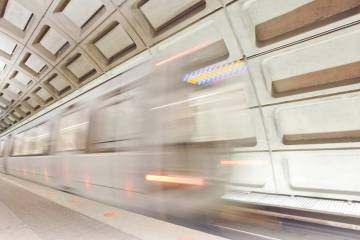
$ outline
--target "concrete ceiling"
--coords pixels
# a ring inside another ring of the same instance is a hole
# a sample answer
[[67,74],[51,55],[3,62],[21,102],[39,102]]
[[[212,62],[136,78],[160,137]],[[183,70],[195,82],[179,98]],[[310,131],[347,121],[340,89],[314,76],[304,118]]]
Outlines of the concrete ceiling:
[[222,6],[217,0],[152,0],[148,1],[138,0],[1,0],[0,5],[1,12],[0,19],[0,132],[5,130],[96,78],[108,70],[123,62],[207,14]]

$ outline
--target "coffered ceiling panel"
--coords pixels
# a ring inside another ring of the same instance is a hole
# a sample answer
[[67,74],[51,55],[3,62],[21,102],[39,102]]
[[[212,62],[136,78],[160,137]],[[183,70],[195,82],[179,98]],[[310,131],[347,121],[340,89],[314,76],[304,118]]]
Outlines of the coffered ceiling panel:
[[19,117],[18,113],[17,115],[14,110],[11,110],[9,113],[8,117],[10,117],[8,118],[12,120],[11,121],[15,122],[15,123],[21,120],[22,119],[20,115]]
[[120,10],[124,15],[133,25],[147,44],[147,45],[151,45],[167,37],[216,9],[221,7],[220,1],[216,0],[152,0],[145,1],[141,0],[127,0],[121,5]]
[[1,32],[0,33],[0,57],[8,60],[9,61],[14,61],[15,59],[18,55],[22,48],[22,45],[20,44],[15,40],[5,34]]
[[37,98],[33,96],[31,95],[33,94],[30,94],[24,98],[22,102],[22,103],[26,108],[32,110],[30,111],[34,112],[40,109],[41,108],[41,104]]
[[[114,58],[114,56],[134,46],[134,43],[131,38],[127,33],[122,26],[117,23],[114,23],[110,28],[106,34],[98,39],[98,40],[94,42],[95,47],[103,54],[106,59],[110,59]],[[118,44],[114,43],[118,42]]]
[[[202,0],[174,0],[170,2],[163,0],[151,0],[141,4],[140,9],[141,12],[148,21],[151,27],[156,31],[158,31],[180,15],[192,10],[202,5],[207,4]],[[168,11],[163,11],[165,6]]]
[[77,84],[80,85],[84,84],[92,80],[100,75],[102,71],[96,63],[79,47],[78,47],[61,62],[56,68],[61,72],[67,77]]
[[98,77],[107,71],[137,55],[148,47],[173,34],[221,7],[220,0],[62,0],[0,0],[0,132],[79,88]]
[[6,110],[8,108],[9,102],[5,101],[3,97],[1,95],[0,93],[0,105],[1,113],[5,112],[2,110]]
[[12,111],[11,109],[10,115],[14,116],[17,120],[21,120],[27,115],[24,115],[19,111],[17,109],[13,109]]
[[29,48],[30,48],[36,52],[49,62],[54,65],[58,63],[61,59],[75,47],[75,41],[73,40],[59,28],[56,24],[52,23],[49,19],[43,19],[38,26],[30,40]]
[[10,124],[11,125],[12,125],[17,122],[17,119],[9,114],[5,117],[6,122]]
[[7,3],[3,17],[4,19],[22,31],[24,31],[29,22],[31,18],[33,13],[23,6],[16,1],[11,1]]
[[34,81],[33,81],[32,77],[26,74],[20,70],[14,69],[13,69],[11,73],[8,76],[8,78],[6,82],[10,82],[16,85],[23,90],[28,89]]
[[7,55],[10,56],[12,55],[17,45],[16,41],[15,41],[8,37],[4,34],[0,33],[0,50]]
[[3,120],[3,123],[8,127],[12,125],[13,125],[13,123],[6,115]]
[[24,104],[18,104],[15,108],[17,112],[23,116],[24,117],[25,117],[31,114],[31,110],[23,105]]
[[75,90],[76,85],[70,80],[69,80],[62,74],[58,71],[54,69],[54,70],[49,73],[42,81],[42,83],[46,89],[58,98],[68,94],[74,90]]
[[82,46],[97,62],[104,71],[128,59],[143,50],[145,46],[139,37],[122,16],[117,12],[116,12],[95,30],[83,41]]
[[5,32],[14,38],[23,43],[25,43],[40,20],[45,11],[49,5],[51,1],[49,0],[37,0],[33,1],[25,0],[9,0],[7,1],[1,1],[0,6],[2,15],[0,17],[0,27],[3,32]]
[[71,35],[76,41],[80,41],[84,38],[98,25],[115,10],[115,6],[113,4],[110,0],[73,0],[67,1],[59,0],[55,0],[51,6],[47,14],[49,18],[58,23],[58,24],[63,30]]
[[37,102],[41,103],[42,106],[50,104],[51,102],[55,100],[55,97],[42,86],[40,85],[35,86],[35,87],[32,92],[32,96],[36,99]]
[[7,93],[5,92],[1,92],[0,95],[0,101],[4,103],[6,105],[5,108],[8,108],[11,104],[12,103],[16,100],[15,99]]
[[2,59],[0,59],[0,75],[1,77],[5,76],[6,71],[7,73],[8,66],[8,62]]
[[5,117],[4,117],[1,122],[2,122],[2,125],[5,126],[5,129],[11,126],[11,122],[8,122],[7,118]]
[[35,79],[39,79],[47,73],[47,72],[53,67],[38,55],[32,51],[27,49],[24,49],[23,53],[21,55],[18,60],[18,66],[24,71],[29,74]]
[[[70,21],[78,27],[83,28],[86,24],[93,17],[103,8],[103,3],[99,0],[86,1],[82,0],[74,0],[76,1],[71,1],[64,7],[63,11],[62,11],[65,16],[70,19]],[[80,12],[79,9],[83,9]]]
[[13,98],[14,99],[16,99],[23,93],[21,88],[17,85],[12,83],[6,83],[3,87],[3,92],[7,94]]
[[68,42],[64,37],[55,30],[47,25],[46,25],[43,31],[44,31],[44,36],[43,34],[37,43],[38,43],[53,55],[56,55]]

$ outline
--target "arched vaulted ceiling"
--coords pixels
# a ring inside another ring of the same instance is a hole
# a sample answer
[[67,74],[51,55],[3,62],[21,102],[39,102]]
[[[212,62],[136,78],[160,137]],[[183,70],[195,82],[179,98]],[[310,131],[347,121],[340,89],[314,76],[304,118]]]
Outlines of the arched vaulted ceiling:
[[1,132],[58,100],[82,86],[98,77],[106,71],[127,60],[163,39],[171,35],[200,18],[221,7],[220,1],[216,0],[112,0],[0,0],[1,13],[0,18],[0,128]]

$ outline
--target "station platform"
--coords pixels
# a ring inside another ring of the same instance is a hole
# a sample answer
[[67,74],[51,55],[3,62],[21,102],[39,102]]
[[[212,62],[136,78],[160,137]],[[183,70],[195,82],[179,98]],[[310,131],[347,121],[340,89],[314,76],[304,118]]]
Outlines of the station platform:
[[109,239],[134,240],[160,240],[164,239],[169,240],[225,240],[225,238],[215,236],[202,232],[144,216],[76,196],[71,194],[19,179],[6,175],[0,174],[0,239],[23,240],[105,240]]
[[126,240],[224,240],[228,239],[237,240],[296,240],[300,239],[307,240],[353,240],[360,239],[359,231],[349,232],[344,229],[337,229],[311,224],[305,224],[300,222],[242,211],[240,213],[236,206],[229,205],[225,206],[227,217],[223,219],[216,219],[210,224],[221,233],[222,237],[135,213],[94,201],[38,184],[0,173],[0,240],[111,240],[115,239]]

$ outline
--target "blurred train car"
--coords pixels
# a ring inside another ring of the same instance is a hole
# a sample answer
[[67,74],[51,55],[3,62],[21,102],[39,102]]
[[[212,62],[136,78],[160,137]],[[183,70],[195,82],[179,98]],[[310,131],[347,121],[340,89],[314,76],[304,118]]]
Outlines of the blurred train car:
[[186,29],[155,46],[152,58],[64,104],[12,131],[7,145],[8,151],[4,158],[7,165],[2,169],[7,173],[36,181],[70,192],[115,205],[157,215],[167,215],[191,217],[206,212],[210,212],[225,192],[225,184],[230,174],[229,169],[220,167],[220,161],[227,158],[229,150],[235,146],[254,146],[254,140],[249,131],[236,127],[240,123],[246,124],[252,120],[248,113],[244,114],[248,107],[247,92],[250,86],[237,78],[241,74],[249,74],[229,24],[223,10],[198,22]]
[[[211,212],[225,192],[225,184],[230,173],[220,166],[220,162],[234,145],[251,145],[251,139],[243,140],[244,131],[234,128],[234,120],[244,121],[241,114],[247,107],[245,96],[246,84],[236,81],[236,76],[247,71],[244,61],[220,61],[210,66],[203,64],[195,53],[204,49],[195,50],[184,59],[175,60],[162,66],[162,55],[155,61],[145,62],[140,66],[134,68],[52,111],[21,127],[12,132],[5,157],[7,164],[5,172],[31,179],[56,188],[111,204],[159,216],[191,217]],[[204,72],[212,78],[201,76]],[[231,128],[223,129],[224,124]]]

